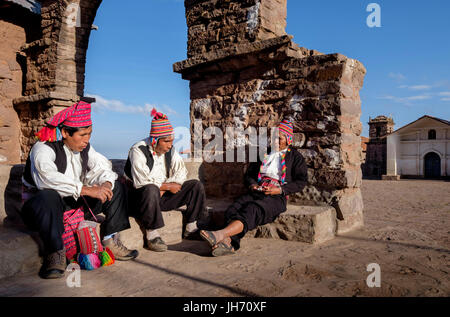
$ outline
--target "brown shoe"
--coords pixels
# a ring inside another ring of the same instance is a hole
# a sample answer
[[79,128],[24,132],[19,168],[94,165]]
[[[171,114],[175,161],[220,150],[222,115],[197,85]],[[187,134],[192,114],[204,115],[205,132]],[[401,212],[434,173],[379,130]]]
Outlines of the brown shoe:
[[154,239],[150,240],[146,240],[147,242],[145,248],[156,252],[164,252],[168,250],[168,247],[161,237],[157,237]]
[[65,248],[61,250],[57,251],[45,256],[43,265],[39,273],[40,277],[46,279],[52,279],[59,278],[63,277],[66,269],[66,255]]
[[109,248],[114,255],[115,259],[123,261],[130,260],[136,258],[139,254],[137,250],[130,250],[125,247],[122,243],[119,237],[119,233],[113,236],[115,237],[109,239],[105,241],[103,241],[103,246]]

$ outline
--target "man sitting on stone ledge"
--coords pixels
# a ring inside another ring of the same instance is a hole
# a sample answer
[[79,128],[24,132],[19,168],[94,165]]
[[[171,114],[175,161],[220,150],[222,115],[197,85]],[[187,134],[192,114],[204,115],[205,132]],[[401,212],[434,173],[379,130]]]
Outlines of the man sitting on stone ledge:
[[62,235],[64,231],[63,218],[63,212],[83,206],[86,218],[90,219],[89,206],[94,214],[104,213],[106,217],[101,226],[101,234],[104,246],[110,249],[117,260],[130,260],[138,256],[137,250],[128,250],[121,242],[117,233],[130,227],[128,216],[126,195],[124,185],[115,180],[119,177],[112,170],[112,163],[93,149],[89,142],[92,132],[91,105],[81,101],[58,113],[37,134],[40,140],[32,148],[27,162],[22,180],[24,185],[24,198],[27,199],[22,208],[21,215],[26,225],[32,230],[38,231],[43,242],[46,255],[40,273],[41,278],[56,278],[64,276],[66,265],[66,258]]
[[144,237],[145,247],[153,251],[162,252],[167,250],[167,245],[162,239],[157,229],[164,227],[162,211],[169,211],[187,205],[185,213],[186,225],[182,238],[189,239],[195,238],[198,234],[197,220],[204,212],[206,198],[204,188],[201,182],[197,180],[186,180],[187,170],[182,159],[173,146],[174,131],[166,115],[157,112],[154,108],[151,114],[153,118],[149,137],[135,144],[131,147],[125,169],[125,175],[134,183],[129,193],[130,209],[136,213],[136,218],[140,221],[146,232]]
[[249,193],[240,197],[226,209],[225,218],[226,227],[222,230],[214,231],[201,230],[199,235],[208,242],[212,248],[212,256],[219,256],[233,254],[240,246],[240,241],[247,232],[265,224],[273,222],[282,212],[286,211],[287,196],[302,190],[306,184],[307,176],[307,168],[303,156],[291,146],[293,139],[293,127],[290,121],[284,120],[278,126],[279,138],[279,151],[267,155],[262,163],[258,161],[250,164],[245,176],[245,184],[249,189]]

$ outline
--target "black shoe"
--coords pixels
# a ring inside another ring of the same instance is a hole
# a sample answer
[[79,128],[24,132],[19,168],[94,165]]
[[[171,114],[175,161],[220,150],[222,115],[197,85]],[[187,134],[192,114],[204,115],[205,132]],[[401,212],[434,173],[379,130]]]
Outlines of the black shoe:
[[53,269],[47,270],[44,268],[42,268],[39,273],[39,276],[44,279],[55,279],[64,277],[65,273],[65,271],[57,269]]

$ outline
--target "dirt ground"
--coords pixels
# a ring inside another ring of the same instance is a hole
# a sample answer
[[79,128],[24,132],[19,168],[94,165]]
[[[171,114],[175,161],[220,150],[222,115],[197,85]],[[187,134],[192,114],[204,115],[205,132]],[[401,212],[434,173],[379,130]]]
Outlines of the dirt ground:
[[[234,255],[218,258],[209,257],[209,248],[205,241],[186,241],[169,247],[169,252],[159,253],[143,250],[136,260],[128,262],[117,262],[113,265],[92,271],[81,271],[81,288],[67,288],[65,279],[53,280],[42,280],[36,274],[0,280],[0,296],[122,296],[203,297],[262,296],[266,297],[323,296],[450,296],[450,182],[417,180],[387,181],[364,180],[362,188],[365,206],[365,226],[361,229],[338,237],[320,245],[274,240],[247,238],[243,240],[241,249]],[[371,263],[379,264],[381,271],[381,287],[368,288],[366,281],[369,274],[366,267]]]

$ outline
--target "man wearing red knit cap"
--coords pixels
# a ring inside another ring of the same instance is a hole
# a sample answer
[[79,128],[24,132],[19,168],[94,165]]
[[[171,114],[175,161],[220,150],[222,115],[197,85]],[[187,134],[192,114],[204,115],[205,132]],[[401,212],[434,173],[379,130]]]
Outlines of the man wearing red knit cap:
[[124,186],[117,181],[118,175],[112,171],[112,163],[102,155],[95,151],[89,142],[92,132],[91,105],[81,101],[56,114],[37,134],[39,141],[31,149],[22,180],[24,187],[24,196],[25,202],[21,212],[24,222],[30,229],[38,231],[45,247],[46,255],[40,273],[41,278],[57,278],[63,276],[66,268],[66,255],[62,235],[64,231],[63,216],[65,211],[83,207],[86,218],[89,218],[89,207],[94,214],[104,213],[106,217],[101,226],[101,234],[103,238],[103,244],[111,250],[117,260],[129,260],[135,258],[139,253],[135,250],[128,250],[121,242],[117,233],[123,230],[130,228],[125,190]]
[[167,250],[167,246],[161,237],[157,229],[161,228],[165,225],[162,216],[162,211],[170,211],[186,204],[187,208],[184,216],[185,229],[182,238],[189,239],[194,238],[198,233],[197,221],[204,212],[206,198],[202,183],[197,180],[190,180],[186,181],[187,171],[182,159],[173,146],[174,131],[166,115],[157,112],[154,108],[151,114],[153,118],[149,137],[133,145],[130,150],[124,174],[133,182],[133,188],[130,192],[130,211],[134,212],[146,230],[144,239],[147,248],[153,251],[161,252]]

